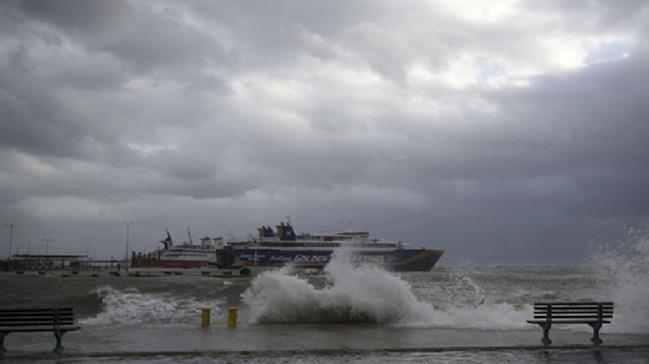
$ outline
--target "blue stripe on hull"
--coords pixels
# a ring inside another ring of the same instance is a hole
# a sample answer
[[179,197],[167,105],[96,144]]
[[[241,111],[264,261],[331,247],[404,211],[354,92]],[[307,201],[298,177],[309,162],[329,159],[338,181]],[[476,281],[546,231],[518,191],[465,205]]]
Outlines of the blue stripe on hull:
[[[322,267],[328,263],[331,258],[332,250],[292,251],[273,249],[246,249],[234,249],[235,265],[239,266],[250,265],[266,266],[283,265],[289,263],[304,267]],[[381,265],[397,271],[430,271],[444,252],[440,250],[418,249],[396,249],[391,251],[370,251],[356,252],[352,261],[363,264],[372,264]]]

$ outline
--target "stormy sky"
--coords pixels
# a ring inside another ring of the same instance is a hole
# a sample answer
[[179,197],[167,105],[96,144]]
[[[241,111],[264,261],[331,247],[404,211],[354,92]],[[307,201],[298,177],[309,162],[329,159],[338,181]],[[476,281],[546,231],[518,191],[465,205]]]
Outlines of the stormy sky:
[[[272,225],[290,217],[298,231],[336,231],[351,223],[354,229],[368,229],[373,235],[446,250],[442,262],[515,263],[583,262],[592,243],[616,241],[628,227],[645,227],[649,218],[649,5],[643,1],[266,1],[6,1],[0,4],[0,224],[15,224],[12,253],[45,253],[44,239],[52,239],[49,253],[82,253],[87,248],[96,258],[124,257],[126,222],[131,221],[131,249],[153,250],[168,229],[177,240],[185,240],[188,225],[194,237],[250,234],[259,224]],[[9,229],[4,227],[0,236],[3,258],[8,253]]]

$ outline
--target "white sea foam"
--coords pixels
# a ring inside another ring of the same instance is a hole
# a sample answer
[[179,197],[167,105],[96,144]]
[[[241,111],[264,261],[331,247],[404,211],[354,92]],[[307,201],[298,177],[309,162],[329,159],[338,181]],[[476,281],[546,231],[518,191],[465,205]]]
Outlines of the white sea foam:
[[414,327],[452,327],[499,328],[526,327],[525,320],[529,313],[529,307],[519,306],[518,310],[509,304],[485,304],[482,289],[469,279],[460,279],[461,282],[475,292],[479,299],[468,304],[462,303],[450,308],[436,309],[431,303],[417,298],[410,284],[398,275],[373,266],[353,266],[345,254],[337,254],[325,268],[327,283],[325,287],[318,289],[303,278],[293,275],[287,270],[266,272],[258,276],[253,280],[250,288],[242,294],[243,301],[250,309],[252,323],[272,323],[339,322],[339,323],[362,322]]
[[121,290],[114,289],[110,287],[101,287],[94,291],[102,298],[103,310],[98,315],[79,321],[84,325],[122,324],[126,325],[144,323],[189,323],[196,322],[201,308],[211,308],[213,312],[219,310],[214,301],[204,302],[191,298],[180,298],[168,294],[158,293],[142,293],[136,289],[132,288]]
[[602,275],[603,287],[599,287],[594,294],[601,298],[614,301],[615,305],[614,318],[610,327],[611,331],[630,333],[649,333],[649,235],[633,231],[628,232],[626,238],[617,244],[616,248],[600,248],[598,252],[594,254],[593,260]]

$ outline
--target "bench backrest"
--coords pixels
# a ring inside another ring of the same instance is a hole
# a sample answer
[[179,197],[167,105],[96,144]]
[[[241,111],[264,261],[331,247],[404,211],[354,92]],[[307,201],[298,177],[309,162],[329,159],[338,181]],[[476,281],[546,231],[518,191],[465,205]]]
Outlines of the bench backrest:
[[613,318],[613,310],[614,306],[613,302],[543,302],[539,303],[534,303],[534,319],[541,319],[552,318],[552,320],[559,320],[564,319],[577,320],[581,319],[586,320],[601,320]]
[[24,326],[37,327],[70,326],[74,324],[74,317],[73,308],[35,308],[33,309],[6,309],[0,310],[0,327],[26,327]]

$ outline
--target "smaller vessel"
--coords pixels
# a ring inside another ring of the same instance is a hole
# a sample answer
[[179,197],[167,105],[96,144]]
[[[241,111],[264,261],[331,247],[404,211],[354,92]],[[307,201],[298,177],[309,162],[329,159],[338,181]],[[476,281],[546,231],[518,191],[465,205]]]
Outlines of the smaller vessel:
[[201,239],[200,244],[194,244],[191,238],[191,233],[188,228],[189,241],[179,244],[175,244],[168,231],[165,239],[160,241],[163,246],[151,253],[146,254],[133,252],[130,261],[130,268],[172,268],[176,269],[201,268],[207,268],[208,264],[216,262],[216,251],[224,246],[223,237],[212,238],[207,236]]

